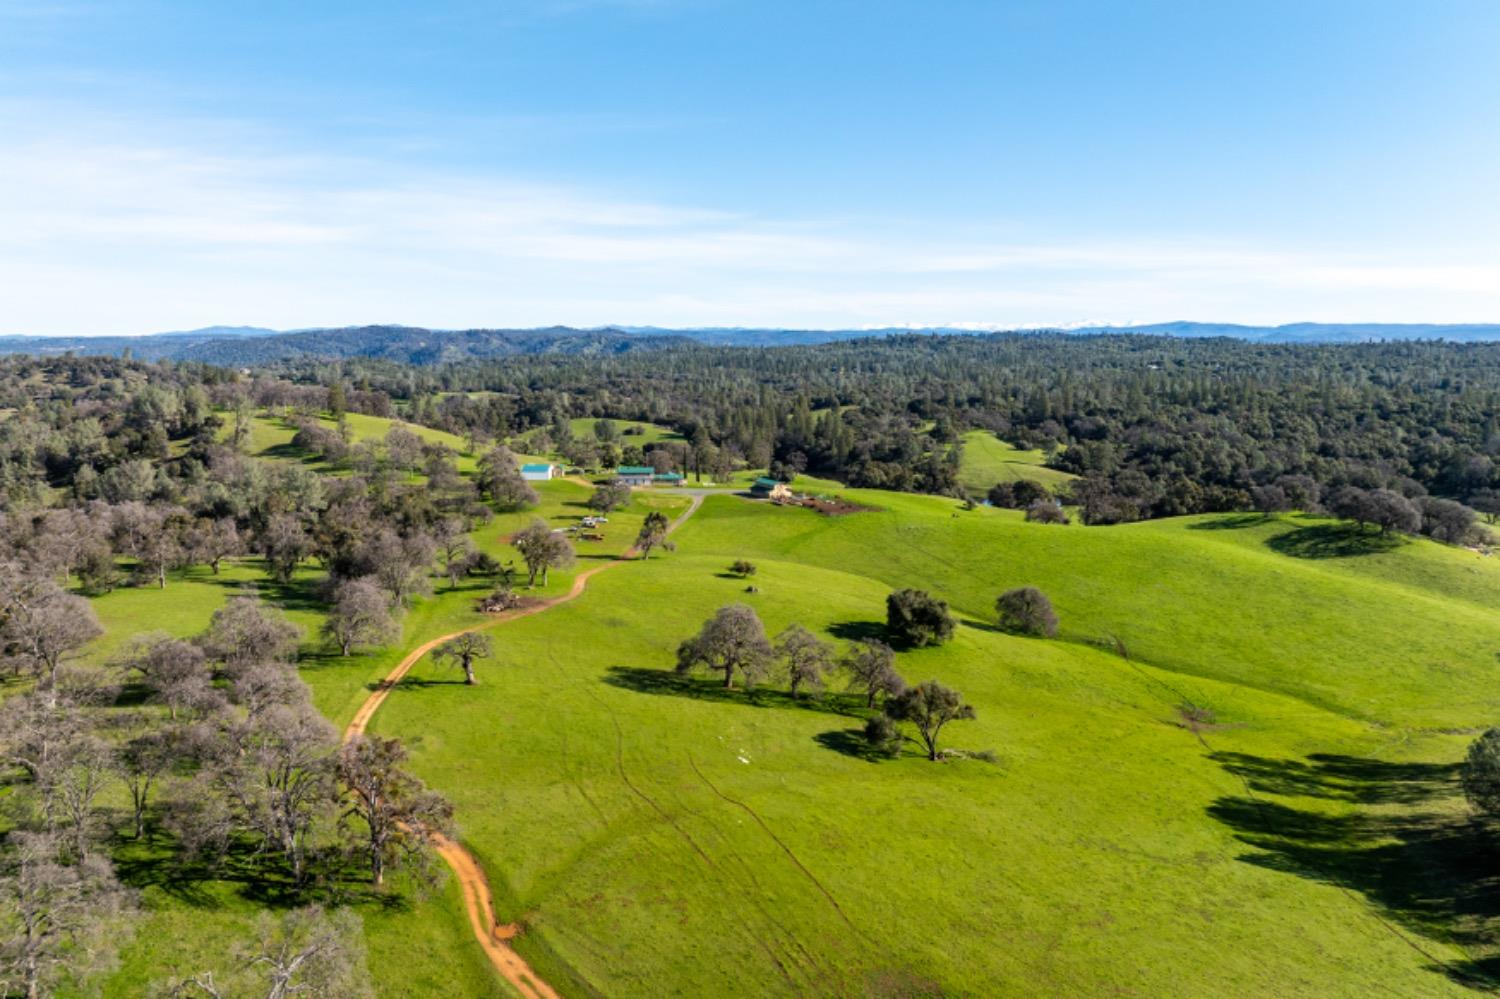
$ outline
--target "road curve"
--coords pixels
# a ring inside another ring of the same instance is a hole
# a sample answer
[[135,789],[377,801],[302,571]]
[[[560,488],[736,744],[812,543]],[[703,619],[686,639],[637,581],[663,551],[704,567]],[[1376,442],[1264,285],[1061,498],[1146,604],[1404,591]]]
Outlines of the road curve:
[[[466,909],[475,937],[498,972],[526,999],[561,999],[558,995],[507,942],[518,930],[513,924],[500,925],[495,915],[492,894],[482,868],[472,854],[455,840],[437,833],[431,838],[435,850],[453,872],[461,886]],[[356,712],[344,732],[344,742],[364,734],[375,714],[394,688],[417,662],[439,645],[465,632],[459,631],[431,639],[409,652],[380,682]],[[505,622],[538,613],[577,598],[585,591],[589,579],[598,573],[631,560],[635,553],[633,547],[619,557],[578,574],[567,592],[512,611],[502,612],[474,630],[489,629]],[[692,515],[702,503],[703,495],[694,494],[688,509],[673,521],[668,530],[673,532]]]

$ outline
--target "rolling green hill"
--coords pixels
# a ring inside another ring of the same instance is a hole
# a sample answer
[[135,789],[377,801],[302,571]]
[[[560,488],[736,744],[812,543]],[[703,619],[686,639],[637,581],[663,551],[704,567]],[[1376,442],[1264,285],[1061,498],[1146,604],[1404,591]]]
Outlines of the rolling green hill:
[[[950,501],[854,493],[884,511],[837,518],[713,497],[678,535],[681,553],[600,576],[582,600],[503,628],[501,659],[474,691],[447,684],[425,663],[376,720],[377,729],[411,740],[418,769],[457,801],[465,836],[527,932],[517,946],[561,983],[606,994],[1174,994],[1346,995],[1462,992],[1455,980],[1482,975],[1492,951],[1494,907],[1484,902],[1453,766],[1471,735],[1500,713],[1490,676],[1500,631],[1482,607],[1500,593],[1500,570],[1472,553],[1421,542],[1382,552],[1306,557],[1305,532],[1326,532],[1327,523],[1299,518],[1200,518],[1107,529],[1041,527],[999,510],[958,513]],[[998,752],[999,762],[868,761],[858,754],[859,716],[845,706],[797,704],[775,691],[724,694],[710,680],[684,682],[670,673],[675,645],[724,602],[749,601],[774,631],[795,620],[833,637],[870,633],[881,617],[884,594],[897,585],[931,586],[964,616],[957,638],[944,648],[903,653],[898,666],[911,681],[935,676],[965,692],[979,720],[950,726],[950,746]],[[1065,627],[1059,641],[1017,639],[988,626],[995,592],[1033,582],[1055,596]],[[721,570],[737,556],[760,564],[753,595]],[[1213,710],[1204,725],[1186,721],[1187,704]]]
[[[505,919],[524,926],[515,945],[560,992],[577,995],[1277,995],[1456,994],[1490,982],[1500,907],[1487,892],[1491,847],[1468,821],[1455,772],[1469,739],[1500,717],[1500,689],[1492,682],[1500,640],[1500,565],[1469,550],[1352,533],[1330,520],[1300,516],[1214,515],[1100,528],[1029,525],[1019,514],[908,494],[844,490],[870,511],[835,517],[714,494],[675,536],[679,551],[613,567],[578,600],[493,630],[498,653],[472,689],[424,659],[375,717],[372,730],[403,738],[423,779],[455,801],[462,839],[484,863]],[[843,695],[793,701],[774,684],[750,695],[672,673],[675,646],[724,603],[749,602],[773,633],[796,621],[835,641],[879,633],[887,592],[918,585],[949,601],[962,623],[947,646],[900,653],[897,667],[910,682],[934,677],[963,691],[979,717],[948,727],[945,745],[997,758],[870,760],[858,736],[865,712]],[[322,615],[313,566],[277,587],[251,558],[213,575],[200,568],[176,574],[165,589],[123,589],[94,600],[108,633],[90,652],[102,664],[128,635],[155,629],[192,635],[237,588],[255,588],[307,631],[301,671],[325,715],[342,724],[406,650],[435,635],[487,623],[472,607],[482,587],[437,588],[408,613],[399,645],[344,660],[315,642]],[[176,967],[193,967],[244,926],[261,902],[233,880],[179,884],[151,844],[120,848],[149,913],[104,990],[135,995]],[[455,885],[442,881],[433,893],[359,902],[380,995],[504,994],[469,935]],[[649,509],[680,514],[688,498],[653,490],[611,517],[604,542],[582,544],[579,568],[555,574],[546,593],[565,592],[576,573],[623,553]],[[991,626],[995,594],[1028,583],[1049,593],[1063,622],[1058,640],[1017,639]],[[480,549],[509,559],[505,538],[536,514],[559,526],[585,513],[586,485],[550,481],[538,510],[501,516],[472,535]],[[288,426],[258,419],[250,449],[272,460],[297,461]],[[383,436],[391,421],[353,417],[355,436]],[[760,566],[752,586],[724,571],[739,557]],[[462,451],[459,439],[413,427]]]

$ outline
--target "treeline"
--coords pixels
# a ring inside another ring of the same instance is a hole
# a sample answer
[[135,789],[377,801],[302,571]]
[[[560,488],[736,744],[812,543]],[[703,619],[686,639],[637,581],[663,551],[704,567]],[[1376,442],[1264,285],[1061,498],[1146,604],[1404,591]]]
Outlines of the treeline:
[[297,368],[296,377],[328,383],[343,380],[391,395],[412,419],[453,431],[498,437],[545,428],[558,434],[567,418],[604,416],[660,422],[679,431],[696,449],[786,473],[802,470],[858,486],[956,493],[956,445],[963,430],[986,429],[1019,446],[1045,449],[1053,467],[1082,476],[1102,518],[1123,519],[1254,508],[1258,491],[1306,477],[1329,493],[1343,486],[1449,498],[1486,512],[1500,512],[1500,347],[1488,344],[1425,343],[1286,345],[1122,335],[1084,337],[1044,334],[986,336],[914,336],[786,348],[679,347],[647,354],[606,357],[522,357],[421,369],[371,362]]

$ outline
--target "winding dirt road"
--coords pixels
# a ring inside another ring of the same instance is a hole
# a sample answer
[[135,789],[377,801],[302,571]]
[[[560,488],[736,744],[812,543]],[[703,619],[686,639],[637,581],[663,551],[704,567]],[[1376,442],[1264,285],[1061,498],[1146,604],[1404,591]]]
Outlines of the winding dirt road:
[[[557,992],[536,974],[526,961],[507,942],[519,929],[513,924],[500,924],[495,916],[492,895],[482,868],[472,854],[454,839],[436,834],[432,840],[435,850],[457,877],[463,893],[465,906],[474,935],[498,972],[526,999],[560,999]],[[459,631],[431,639],[411,651],[386,675],[356,712],[343,734],[346,741],[363,734],[381,705],[414,665],[439,645],[466,632]],[[637,554],[633,547],[619,557],[578,574],[567,592],[512,611],[501,612],[475,630],[486,630],[509,621],[539,613],[577,598],[585,591],[589,580],[598,573],[630,561]],[[667,532],[672,533],[700,507],[704,493],[693,493],[689,507],[671,523]]]

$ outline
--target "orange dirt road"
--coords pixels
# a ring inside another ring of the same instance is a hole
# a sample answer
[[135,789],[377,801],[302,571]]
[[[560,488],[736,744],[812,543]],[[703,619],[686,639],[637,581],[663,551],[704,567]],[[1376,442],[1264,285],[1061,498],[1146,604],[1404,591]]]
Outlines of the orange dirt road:
[[[496,970],[526,999],[559,999],[558,993],[539,977],[524,959],[505,942],[515,935],[517,928],[513,924],[500,925],[495,915],[491,891],[482,869],[472,854],[456,841],[437,834],[432,840],[435,850],[457,877],[461,887],[469,920],[475,936]],[[378,685],[356,712],[344,733],[345,742],[363,733],[391,691],[417,662],[438,646],[464,632],[454,632],[425,642],[406,655]],[[487,629],[508,621],[538,613],[577,598],[585,591],[589,579],[598,573],[626,562],[635,553],[632,548],[618,558],[578,574],[567,592],[526,607],[500,613],[478,628]],[[703,495],[693,495],[689,508],[671,523],[669,533],[686,521],[701,505]]]

